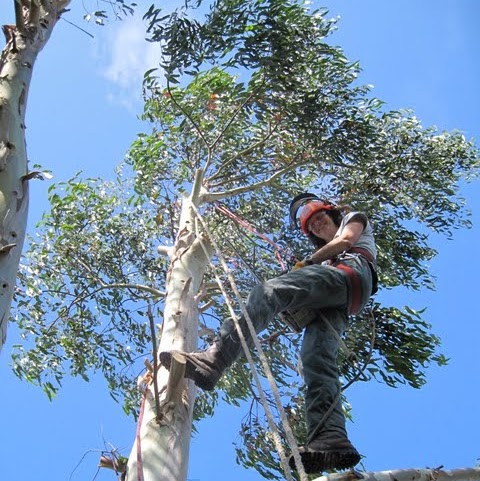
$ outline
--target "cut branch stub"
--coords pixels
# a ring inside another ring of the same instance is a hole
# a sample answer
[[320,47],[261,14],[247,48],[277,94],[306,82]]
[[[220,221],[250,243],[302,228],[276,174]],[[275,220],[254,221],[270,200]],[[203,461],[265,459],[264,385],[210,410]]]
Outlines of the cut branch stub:
[[186,366],[186,357],[182,354],[178,352],[174,352],[171,357],[171,361],[170,374],[168,379],[165,403],[180,401],[182,397],[183,386],[183,382]]

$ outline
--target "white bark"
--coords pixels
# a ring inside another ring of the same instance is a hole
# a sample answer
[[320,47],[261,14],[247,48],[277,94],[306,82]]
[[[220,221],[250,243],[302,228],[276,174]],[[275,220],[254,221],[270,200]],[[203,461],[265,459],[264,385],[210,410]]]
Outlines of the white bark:
[[6,44],[0,56],[0,352],[6,339],[7,325],[17,272],[26,230],[28,205],[28,173],[25,139],[25,115],[29,88],[34,64],[38,54],[48,41],[61,12],[71,0],[55,0],[47,2],[35,0],[12,0],[16,13],[16,25],[6,25],[2,27],[6,38]]
[[[128,461],[126,477],[126,481],[185,481],[187,476],[193,410],[196,388],[192,381],[182,378],[169,381],[170,373],[163,367],[156,373],[160,396],[160,412],[157,417],[152,382],[148,383],[144,408],[139,431]],[[195,216],[190,206],[192,202],[196,203],[197,196],[195,187],[191,198],[184,199],[178,237],[171,251],[172,261],[167,279],[164,319],[158,352],[176,350],[189,352],[196,349],[199,329],[198,294],[211,253],[205,254],[203,245],[210,249],[208,240],[195,235]],[[200,176],[197,180],[197,186],[202,182]]]
[[447,471],[436,469],[424,468],[426,469],[409,469],[395,470],[376,472],[354,472],[350,471],[342,473],[338,473],[322,476],[312,481],[353,481],[357,480],[362,481],[480,481],[480,468],[466,468]]

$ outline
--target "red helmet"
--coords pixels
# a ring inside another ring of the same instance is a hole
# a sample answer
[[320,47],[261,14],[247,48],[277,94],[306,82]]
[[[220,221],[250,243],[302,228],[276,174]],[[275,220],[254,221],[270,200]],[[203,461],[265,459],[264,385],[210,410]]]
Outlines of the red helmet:
[[325,203],[321,200],[317,201],[313,200],[303,206],[299,217],[301,229],[304,234],[309,234],[308,226],[308,222],[313,215],[317,212],[322,211],[330,211],[336,208],[334,205]]
[[[307,193],[296,196],[290,204],[290,215],[292,223],[297,227],[300,227],[303,233],[307,235],[309,233],[308,228],[308,222],[314,213],[321,211],[330,211],[336,209],[336,206],[328,201],[321,199],[314,194]],[[302,207],[299,218],[300,226],[298,224],[296,216],[297,212]]]

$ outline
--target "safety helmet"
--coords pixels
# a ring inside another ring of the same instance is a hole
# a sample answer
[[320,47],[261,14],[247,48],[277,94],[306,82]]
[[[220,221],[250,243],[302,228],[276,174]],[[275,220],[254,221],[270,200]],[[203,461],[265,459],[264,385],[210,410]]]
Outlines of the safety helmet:
[[[304,193],[295,197],[290,204],[290,218],[293,225],[297,228],[301,228],[302,232],[307,235],[309,235],[308,222],[314,213],[321,211],[331,211],[337,208],[335,205],[328,201],[320,198],[314,194],[308,193]],[[297,213],[301,207],[301,212],[297,220]]]

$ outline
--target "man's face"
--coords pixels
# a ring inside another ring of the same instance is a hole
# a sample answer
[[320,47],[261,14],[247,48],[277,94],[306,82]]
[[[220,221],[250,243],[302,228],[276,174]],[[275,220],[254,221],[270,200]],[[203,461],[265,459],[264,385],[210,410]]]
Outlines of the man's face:
[[307,226],[308,230],[312,233],[317,237],[323,240],[328,243],[333,239],[335,235],[338,230],[338,228],[333,221],[330,216],[323,211],[318,211],[311,216],[308,222]]

